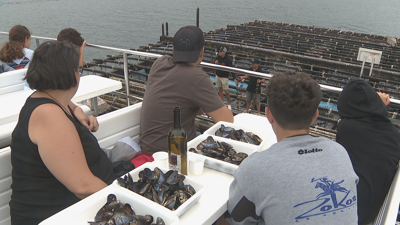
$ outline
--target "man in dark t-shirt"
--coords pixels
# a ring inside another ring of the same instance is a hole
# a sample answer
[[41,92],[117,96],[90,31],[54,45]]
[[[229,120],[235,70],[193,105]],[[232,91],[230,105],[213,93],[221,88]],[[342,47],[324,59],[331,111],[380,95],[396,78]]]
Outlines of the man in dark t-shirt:
[[199,114],[206,114],[212,118],[215,122],[222,121],[233,122],[233,114],[224,104],[216,92],[210,78],[202,69],[198,67],[202,60],[204,52],[204,40],[203,33],[198,27],[192,26],[186,26],[178,30],[174,37],[173,57],[166,55],[161,57],[154,62],[149,74],[141,111],[140,138],[141,149],[144,153],[151,154],[158,151],[168,151],[168,141],[167,137],[168,131],[173,127],[173,107],[181,107],[181,120],[182,128],[187,132],[187,142],[195,137],[195,117]]
[[[224,93],[222,92],[225,92],[229,109],[231,109],[230,95],[229,90],[229,72],[227,71],[220,70],[216,70],[216,73],[215,82],[219,90],[219,94],[223,102],[224,98]],[[228,56],[227,51],[227,47],[225,46],[221,46],[219,50],[218,54],[215,60],[215,64],[226,66],[232,66],[232,61],[230,57]]]
[[[246,76],[241,76],[236,79],[240,82],[244,79],[249,79],[248,85],[246,91],[246,111],[244,112],[248,113],[251,102],[254,97],[255,97],[255,99],[257,110],[258,115],[260,115],[260,110],[261,102],[260,104],[261,90],[261,83],[265,83],[265,79],[261,79],[253,76],[245,75]],[[253,71],[258,72],[262,72],[259,67],[260,63],[259,59],[253,59],[252,62],[252,67]]]

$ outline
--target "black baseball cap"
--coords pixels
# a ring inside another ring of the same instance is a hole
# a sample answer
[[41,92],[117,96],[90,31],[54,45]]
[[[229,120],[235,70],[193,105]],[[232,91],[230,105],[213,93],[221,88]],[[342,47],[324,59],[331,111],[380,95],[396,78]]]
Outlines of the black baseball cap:
[[173,62],[185,62],[192,63],[197,61],[199,57],[201,51],[204,46],[204,38],[203,33],[201,29],[195,26],[186,26],[179,29],[175,35],[174,38]]
[[219,48],[219,52],[227,52],[227,47],[226,46],[222,46]]
[[253,58],[252,60],[252,64],[260,64],[260,60],[257,58]]

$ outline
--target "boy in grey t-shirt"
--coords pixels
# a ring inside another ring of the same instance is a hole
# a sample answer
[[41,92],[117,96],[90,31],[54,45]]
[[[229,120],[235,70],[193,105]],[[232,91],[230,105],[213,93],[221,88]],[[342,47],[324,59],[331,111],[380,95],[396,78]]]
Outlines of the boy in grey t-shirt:
[[321,93],[319,85],[308,74],[288,72],[276,75],[269,81],[267,92],[268,106],[264,111],[274,130],[278,142],[265,151],[250,155],[240,166],[234,175],[235,178],[230,188],[228,208],[231,217],[226,219],[232,224],[344,224],[357,224],[357,188],[358,178],[354,171],[346,150],[336,142],[320,137],[313,137],[309,135],[309,127],[316,119],[319,113],[317,108],[321,100]]

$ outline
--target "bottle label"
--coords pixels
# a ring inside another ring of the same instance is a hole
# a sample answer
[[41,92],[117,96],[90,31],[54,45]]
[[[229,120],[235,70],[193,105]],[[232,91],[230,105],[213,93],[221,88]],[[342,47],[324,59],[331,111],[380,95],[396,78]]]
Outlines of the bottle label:
[[170,169],[178,171],[178,173],[181,173],[181,155],[177,155],[177,154],[170,153],[169,163],[169,167]]

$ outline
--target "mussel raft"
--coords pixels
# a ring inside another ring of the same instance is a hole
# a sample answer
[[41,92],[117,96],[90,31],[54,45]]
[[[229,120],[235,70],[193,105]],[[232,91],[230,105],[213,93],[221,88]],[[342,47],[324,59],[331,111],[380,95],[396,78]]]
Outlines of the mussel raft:
[[[262,21],[256,21],[239,25],[229,25],[225,28],[215,30],[205,33],[205,51],[203,61],[213,63],[219,46],[223,44],[227,46],[229,54],[236,68],[251,69],[251,61],[252,57],[258,57],[261,62],[260,67],[263,72],[271,74],[287,70],[294,71],[300,71],[308,73],[319,83],[342,88],[352,79],[360,78],[361,62],[357,60],[358,48],[365,48],[382,51],[382,56],[380,64],[374,66],[372,76],[368,76],[370,67],[367,62],[361,77],[378,91],[388,93],[392,98],[400,99],[399,89],[400,85],[400,50],[397,39],[382,36],[310,26]],[[313,136],[324,136],[334,140],[337,122],[339,118],[336,105],[339,94],[323,91],[323,101],[319,107],[320,115],[310,131]],[[130,55],[128,59],[128,65],[130,80],[131,103],[138,102],[137,98],[143,98],[148,73],[155,59]],[[92,62],[85,65],[85,70],[116,79],[123,79],[123,54],[110,55],[102,59],[96,59]],[[161,36],[159,42],[140,47],[134,50],[160,54],[172,54],[172,36]],[[246,98],[244,89],[234,85],[230,86],[232,109],[233,114],[242,113],[244,109]],[[112,110],[126,106],[124,92],[124,88],[119,92],[104,96]],[[392,104],[388,106],[389,119],[400,129],[399,105]],[[202,131],[214,124],[208,118],[198,117],[197,122],[198,130]],[[211,76],[215,75],[211,69],[203,68]],[[266,98],[262,95],[262,107],[266,107]]]

